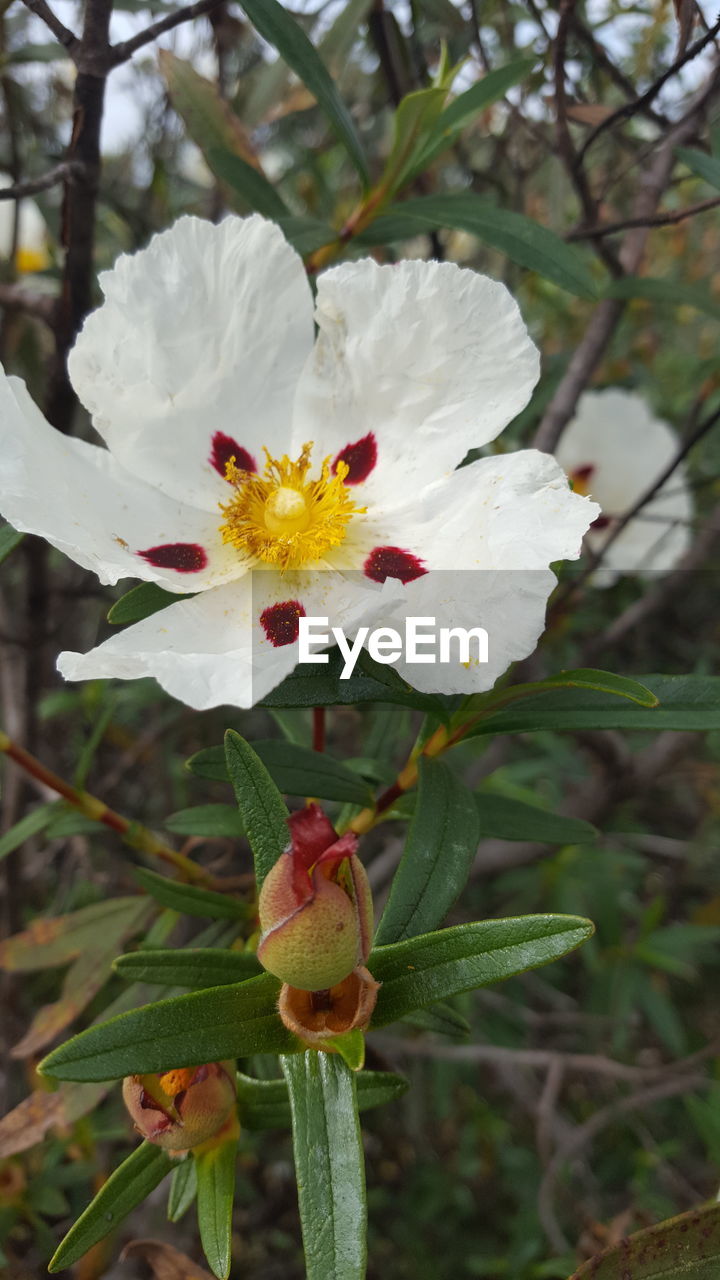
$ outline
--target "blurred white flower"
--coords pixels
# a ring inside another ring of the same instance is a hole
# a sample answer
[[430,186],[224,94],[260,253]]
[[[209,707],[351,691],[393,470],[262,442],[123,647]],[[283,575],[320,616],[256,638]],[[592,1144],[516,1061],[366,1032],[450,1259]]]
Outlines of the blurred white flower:
[[[601,552],[619,522],[660,477],[681,448],[678,438],[667,424],[655,418],[641,396],[618,388],[583,393],[578,403],[577,412],[565,430],[556,451],[557,460],[569,476],[575,492],[590,495],[603,509],[586,536],[586,544],[593,553]],[[597,585],[610,585],[621,572],[637,573],[668,571],[680,560],[690,545],[693,502],[685,470],[681,464],[653,497],[609,545],[595,579]]]
[[[43,270],[49,265],[48,239],[46,223],[36,203],[27,197],[19,202],[18,238],[15,259],[16,269],[22,273],[31,273]],[[0,258],[7,260],[11,257],[13,249],[13,238],[16,202],[11,199],[2,199],[0,203]],[[6,189],[14,184],[9,175],[0,173],[0,188]]]
[[326,616],[348,634],[358,622],[376,618],[391,595],[392,619],[420,613],[431,584],[441,625],[483,625],[493,638],[493,661],[488,667],[458,662],[437,686],[439,667],[413,667],[412,684],[466,691],[488,688],[510,662],[531,653],[543,628],[546,602],[555,581],[549,563],[576,556],[597,507],[572,491],[555,459],[534,450],[487,458],[456,471],[470,447],[489,443],[527,402],[538,374],[538,354],[505,286],[451,264],[354,262],[330,270],[318,279],[315,341],[312,295],[301,260],[273,224],[254,216],[213,224],[187,216],[99,278],[106,301],[87,321],[68,363],[73,383],[107,449],[61,435],[48,426],[18,378],[0,380],[0,510],[17,528],[38,533],[108,584],[126,576],[151,580],[176,593],[198,592],[116,635],[87,654],[63,653],[58,666],[67,679],[154,676],[168,692],[199,709],[222,704],[251,705],[276,685],[297,663],[298,616]]

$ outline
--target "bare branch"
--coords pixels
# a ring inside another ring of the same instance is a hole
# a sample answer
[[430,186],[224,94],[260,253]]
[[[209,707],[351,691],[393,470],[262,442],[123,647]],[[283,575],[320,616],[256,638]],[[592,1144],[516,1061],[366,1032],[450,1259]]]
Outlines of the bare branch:
[[64,25],[46,2],[46,0],[23,0],[27,8],[44,22],[56,38],[68,51],[69,56],[73,57],[79,48],[80,42],[77,36],[68,28]]
[[44,191],[65,180],[70,179],[81,171],[82,165],[77,161],[64,161],[59,163],[45,174],[39,177],[22,181],[5,188],[0,188],[0,200],[19,199]]
[[219,5],[224,0],[197,0],[197,2],[159,20],[132,38],[111,47],[110,55],[112,67],[128,60],[136,51],[155,40],[159,36],[194,18],[207,14]]
[[9,283],[0,283],[0,306],[10,310],[20,310],[43,320],[48,324],[52,325],[56,307],[56,299],[46,294],[36,293],[20,285]]
[[680,210],[662,213],[649,218],[633,218],[594,227],[579,229],[568,234],[566,240],[575,241],[589,239],[597,239],[629,229],[643,227],[651,228],[677,224],[686,219],[720,206],[720,195]]
[[600,135],[620,120],[628,118],[648,107],[667,82],[675,76],[687,63],[691,61],[713,41],[720,31],[720,17],[713,26],[698,40],[691,46],[660,76],[646,92],[632,102],[625,104],[598,124],[585,141],[580,153],[580,160],[583,160],[590,147]]

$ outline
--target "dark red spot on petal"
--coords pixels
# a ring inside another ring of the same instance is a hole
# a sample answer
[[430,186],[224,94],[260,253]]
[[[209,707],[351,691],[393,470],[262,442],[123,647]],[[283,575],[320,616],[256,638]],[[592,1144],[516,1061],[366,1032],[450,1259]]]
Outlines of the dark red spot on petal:
[[611,517],[601,514],[593,521],[590,527],[595,530],[603,530],[608,528],[611,523]]
[[388,577],[399,579],[404,585],[424,575],[427,571],[420,559],[410,552],[394,546],[375,547],[367,558],[363,567],[365,575],[372,580],[382,584]]
[[592,477],[596,469],[595,464],[587,464],[574,469],[571,473],[572,480],[582,483],[587,483]]
[[267,638],[274,647],[281,647],[295,642],[299,634],[299,618],[307,615],[304,608],[298,600],[288,600],[267,607],[260,615],[260,622],[265,632]]
[[189,573],[196,572],[205,568],[208,562],[208,557],[203,547],[198,544],[178,542],[160,545],[137,553],[155,567],[173,569],[182,573]]
[[257,464],[252,455],[231,437],[219,431],[212,436],[212,447],[209,459],[210,463],[222,477],[226,478],[226,464],[233,457],[237,469],[253,472],[257,472]]
[[343,462],[350,468],[344,482],[349,485],[358,484],[365,480],[374,468],[377,461],[377,442],[372,432],[355,442],[347,445],[339,452],[332,464],[332,469],[335,473],[339,462]]

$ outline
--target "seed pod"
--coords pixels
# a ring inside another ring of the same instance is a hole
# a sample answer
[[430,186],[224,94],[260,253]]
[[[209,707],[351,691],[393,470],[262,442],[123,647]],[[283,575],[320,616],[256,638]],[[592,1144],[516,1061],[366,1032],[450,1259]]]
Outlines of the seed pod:
[[371,895],[365,870],[356,855],[357,837],[351,832],[339,838],[320,806],[313,804],[289,816],[291,842],[264,880],[259,899],[259,913],[262,932],[257,957],[267,970],[291,986],[308,991],[327,989],[343,981],[369,954],[373,919]]
[[222,1128],[235,1107],[236,1098],[234,1062],[226,1061],[170,1071],[164,1073],[129,1076],[123,1082],[123,1099],[139,1133],[149,1141],[169,1150],[188,1150],[215,1136]]

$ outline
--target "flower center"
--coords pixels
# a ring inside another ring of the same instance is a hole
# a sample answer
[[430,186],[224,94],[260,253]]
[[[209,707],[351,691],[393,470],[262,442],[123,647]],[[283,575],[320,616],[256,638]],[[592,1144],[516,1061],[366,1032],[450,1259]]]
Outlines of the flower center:
[[350,469],[342,460],[331,470],[331,458],[324,459],[319,479],[309,480],[311,444],[305,444],[297,461],[291,461],[286,454],[279,460],[272,458],[266,449],[266,466],[262,475],[238,469],[234,457],[226,463],[226,479],[234,486],[235,494],[231,501],[219,506],[225,519],[220,528],[224,542],[231,544],[244,554],[284,570],[297,568],[319,559],[330,549],[344,540],[350,518],[366,509],[354,505],[344,481]]

